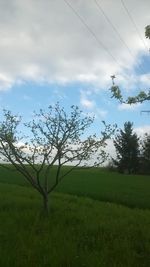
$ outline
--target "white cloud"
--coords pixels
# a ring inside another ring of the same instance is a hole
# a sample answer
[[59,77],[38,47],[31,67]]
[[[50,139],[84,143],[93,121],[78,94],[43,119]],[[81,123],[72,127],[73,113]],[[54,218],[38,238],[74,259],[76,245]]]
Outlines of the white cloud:
[[118,106],[118,110],[122,111],[126,111],[125,110],[127,111],[130,110],[134,110],[138,109],[141,105],[140,103],[132,104],[133,105],[122,103],[124,104],[119,104]]
[[140,76],[139,75],[139,79],[142,85],[145,86],[150,86],[150,74],[144,74]]
[[93,108],[94,104],[94,102],[87,99],[81,99],[81,105],[86,108],[90,109]]
[[104,119],[107,115],[108,112],[106,110],[99,108],[96,102],[97,101],[95,101],[91,99],[92,97],[92,88],[91,88],[86,91],[85,92],[82,88],[82,90],[80,90],[80,103],[82,107],[83,108],[87,110],[88,110],[88,114],[91,114],[92,117]]
[[136,132],[138,136],[144,136],[145,132],[146,133],[150,134],[150,125],[144,125],[141,127],[136,127],[134,130],[134,132]]
[[92,109],[94,108],[96,104],[95,101],[91,100],[92,95],[91,97],[91,95],[92,89],[89,89],[85,91],[86,90],[81,89],[80,92],[80,103],[82,107],[88,109]]
[[14,80],[6,74],[1,74],[0,72],[0,91],[3,90],[7,90],[12,87],[13,83],[14,85]]
[[111,156],[109,157],[115,158],[116,156],[116,151],[113,141],[113,139],[108,139],[106,143],[107,143],[106,150],[105,148],[106,152]]
[[96,112],[97,116],[101,118],[105,118],[107,116],[108,112],[107,110],[99,109],[101,108],[96,108]]
[[[50,1],[34,0],[8,0],[0,2],[0,90],[4,90],[12,87],[17,82],[31,80],[38,82],[49,82],[56,81],[62,83],[75,80],[100,84],[107,87],[110,83],[110,75],[115,73],[120,80],[127,81],[125,73],[131,71],[139,61],[139,69],[141,68],[140,63],[140,55],[145,53],[143,44],[137,34],[120,1],[112,1],[106,0],[101,3],[105,11],[116,28],[132,52],[132,56],[126,48],[124,44],[119,39],[106,20],[100,12],[94,2],[89,0],[85,1],[82,0],[78,1],[69,0],[69,3],[75,8],[95,34],[100,43],[98,43],[79,19],[63,1],[54,0]],[[149,0],[142,1],[138,0],[128,1],[126,3],[137,23],[140,32],[144,40],[144,28],[149,22]],[[147,84],[148,80],[146,76],[140,79],[143,84]],[[134,84],[136,80],[130,76],[129,80]],[[105,48],[104,50],[100,44],[101,43]]]
[[150,75],[149,73],[136,75],[136,74],[131,72],[130,74],[130,78],[123,74],[117,76],[117,83],[120,87],[124,88],[128,95],[129,93],[132,94],[134,93],[130,90],[135,91],[135,89],[138,93],[141,89],[147,90],[145,89],[150,86]]
[[32,99],[31,98],[31,97],[27,95],[23,95],[23,99],[27,101]]

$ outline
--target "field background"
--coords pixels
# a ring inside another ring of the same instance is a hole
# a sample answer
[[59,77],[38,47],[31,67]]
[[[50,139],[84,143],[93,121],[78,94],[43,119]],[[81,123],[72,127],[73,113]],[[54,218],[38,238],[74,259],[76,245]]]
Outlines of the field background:
[[[104,168],[85,169],[77,168],[62,180],[62,181],[58,186],[55,191],[63,193],[71,194],[79,196],[83,196],[102,201],[111,202],[125,205],[129,207],[134,207],[146,209],[146,208],[150,209],[150,176],[138,175],[130,175],[120,174],[116,172],[111,172]],[[21,174],[15,171],[9,171],[5,169],[1,168],[0,171],[0,183],[14,184],[22,186],[30,186]],[[52,172],[52,181],[55,173],[55,168]]]
[[50,197],[50,215],[48,219],[43,219],[40,215],[41,204],[41,199],[38,193],[17,173],[13,171],[8,171],[1,168],[0,175],[0,266],[4,267],[11,266],[18,267],[31,266],[41,267],[45,266],[49,267],[78,267],[82,266],[93,267],[103,266],[110,267],[146,267],[150,266],[150,177],[140,175],[136,176],[130,175],[122,175],[115,172],[109,172],[105,169],[98,168],[94,169],[86,170],[77,169],[63,180],[56,190]]

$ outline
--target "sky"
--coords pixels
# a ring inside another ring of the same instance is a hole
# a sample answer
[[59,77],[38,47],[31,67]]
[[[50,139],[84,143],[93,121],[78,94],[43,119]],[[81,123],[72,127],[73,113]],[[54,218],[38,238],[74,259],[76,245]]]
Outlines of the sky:
[[116,123],[121,129],[126,121],[131,121],[134,125],[135,131],[140,135],[146,132],[150,132],[150,114],[144,113],[140,111],[150,109],[150,103],[146,102],[142,104],[131,105],[121,104],[116,100],[111,98],[110,88],[112,84],[110,76],[116,75],[115,83],[120,86],[124,97],[131,95],[135,95],[141,90],[148,90],[150,87],[150,40],[146,39],[144,34],[145,30],[145,26],[150,24],[150,1],[148,0],[76,0],[0,0],[0,118],[2,113],[3,108],[11,110],[14,113],[21,114],[25,120],[29,120],[32,116],[34,110],[38,111],[41,108],[46,108],[50,105],[58,102],[69,112],[70,105],[78,105],[80,109],[89,114],[95,116],[95,121],[92,130],[97,133],[101,131],[101,120],[112,124]]

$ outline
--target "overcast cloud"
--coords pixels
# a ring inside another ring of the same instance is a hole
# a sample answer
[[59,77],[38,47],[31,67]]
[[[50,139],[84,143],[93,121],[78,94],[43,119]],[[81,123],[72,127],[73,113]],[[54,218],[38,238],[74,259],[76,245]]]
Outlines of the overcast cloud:
[[[108,51],[104,50],[69,7],[63,0],[0,0],[0,90],[5,90],[11,88],[14,84],[27,81],[46,82],[52,82],[56,81],[61,83],[73,81],[84,81],[101,84],[101,86],[107,85],[110,79],[110,75],[114,73],[118,75],[118,80],[123,83],[128,83],[126,76],[129,71],[133,70],[135,65],[139,64],[140,71],[140,56],[146,54],[146,50],[133,25],[129,19],[122,5],[120,0],[98,0],[109,18],[132,52],[130,54],[125,45],[119,39],[98,8],[93,0],[67,0],[75,9],[94,33],[99,41]],[[133,18],[135,18],[141,35],[146,42],[144,35],[144,28],[149,22],[150,0],[125,0],[126,4],[131,11]],[[149,74],[145,74],[138,78],[143,84],[150,85]],[[134,85],[137,81],[137,76],[133,71],[130,82]],[[94,106],[87,100],[83,105]]]

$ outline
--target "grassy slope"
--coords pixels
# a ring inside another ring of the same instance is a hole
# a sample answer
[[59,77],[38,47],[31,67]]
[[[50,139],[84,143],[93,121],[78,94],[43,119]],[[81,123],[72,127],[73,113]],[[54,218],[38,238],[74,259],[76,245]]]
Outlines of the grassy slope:
[[145,210],[131,209],[119,205],[101,202],[86,198],[66,195],[55,193],[51,195],[51,214],[50,218],[44,220],[39,217],[40,199],[38,194],[30,188],[14,185],[0,183],[0,266],[5,267],[47,267],[80,267],[84,266],[89,267],[146,267],[150,266],[150,210]]
[[103,201],[107,201],[111,202],[125,205],[131,207],[146,208],[150,208],[150,176],[130,175],[124,175],[113,172],[109,172],[104,169],[93,169],[91,170],[77,170],[72,174],[64,179],[60,185],[58,186],[57,191],[61,192],[74,194],[78,195],[91,197],[91,198]]
[[[125,205],[129,207],[146,208],[150,208],[150,195],[149,191],[150,185],[150,176],[134,175],[123,175],[113,172],[109,172],[103,169],[95,169],[85,170],[77,169],[68,176],[67,175],[58,187],[57,187],[56,191],[64,193],[72,194],[82,196],[90,197],[94,199],[121,204]],[[3,169],[0,169],[0,182],[24,185],[28,185],[26,181],[21,177],[21,175],[15,172],[9,172]]]

